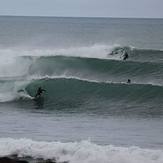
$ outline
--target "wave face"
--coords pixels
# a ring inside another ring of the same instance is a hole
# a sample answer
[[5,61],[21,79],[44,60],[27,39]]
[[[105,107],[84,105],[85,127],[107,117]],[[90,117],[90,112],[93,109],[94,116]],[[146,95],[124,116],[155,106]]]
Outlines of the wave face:
[[31,157],[34,159],[38,158],[49,159],[56,159],[57,162],[61,162],[66,161],[70,163],[93,163],[91,162],[97,163],[101,162],[102,163],[118,163],[116,162],[135,163],[137,162],[142,163],[146,162],[151,163],[162,163],[163,161],[163,151],[161,150],[142,149],[138,147],[116,147],[111,145],[103,146],[97,145],[88,141],[74,142],[70,143],[52,142],[39,142],[33,141],[29,139],[21,139],[1,138],[0,141],[0,154],[1,156],[12,155],[18,155],[18,157]]
[[50,76],[59,76],[63,75],[68,76],[73,76],[85,79],[95,80],[99,81],[103,81],[105,82],[106,80],[113,81],[123,81],[125,82],[128,78],[132,78],[135,82],[139,83],[140,81],[149,82],[151,81],[151,83],[156,82],[158,83],[162,82],[163,66],[161,63],[145,62],[144,63],[132,61],[128,61],[124,63],[124,61],[120,60],[101,59],[93,58],[70,57],[61,56],[55,56],[50,57],[41,57],[35,60],[35,61],[31,66],[29,70],[29,74],[31,75]]
[[82,102],[82,100],[92,98],[104,98],[108,100],[115,99],[119,99],[119,100],[123,99],[125,100],[142,101],[146,101],[150,99],[154,100],[153,101],[161,99],[163,94],[163,88],[160,86],[155,86],[142,84],[130,84],[108,83],[103,83],[88,81],[70,78],[46,79],[36,80],[30,83],[26,88],[27,92],[29,92],[30,95],[34,96],[34,95],[36,91],[35,89],[40,85],[42,85],[47,91],[48,92],[46,96],[48,101],[49,100],[53,100],[55,98],[61,99],[62,103],[65,99],[66,103],[69,102],[76,100]]
[[[91,110],[98,113],[99,107],[109,114],[111,113],[115,114],[115,107],[117,113],[122,113],[123,109],[127,109],[127,113],[134,113],[139,114],[141,113],[151,115],[163,115],[161,108],[162,107],[163,85],[162,79],[163,77],[162,51],[160,50],[151,50],[139,49],[128,46],[129,47],[119,46],[108,46],[107,49],[105,45],[101,46],[85,47],[70,49],[61,49],[55,52],[42,54],[46,51],[34,51],[30,55],[28,52],[20,54],[14,57],[6,58],[4,54],[1,61],[0,78],[0,88],[1,92],[0,97],[0,102],[9,102],[14,101],[17,103],[24,100],[32,103],[38,87],[41,86],[48,91],[44,94],[44,106],[51,109],[56,108],[85,108],[81,111]],[[123,62],[123,54],[125,50],[129,54],[129,59]],[[91,54],[98,49],[101,52],[105,52],[101,54],[91,55]],[[127,79],[131,79],[131,83],[127,85]],[[85,56],[87,51],[89,55]],[[77,54],[81,49],[81,53]]]

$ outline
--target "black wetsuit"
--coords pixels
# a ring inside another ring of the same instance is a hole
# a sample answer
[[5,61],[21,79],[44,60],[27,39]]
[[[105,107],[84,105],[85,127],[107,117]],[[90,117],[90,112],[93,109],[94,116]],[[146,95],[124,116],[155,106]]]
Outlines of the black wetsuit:
[[127,83],[131,83],[131,80],[129,79],[128,78]]
[[129,57],[127,52],[125,52],[123,60],[125,60]]
[[46,91],[47,90],[45,90],[40,87],[39,87],[35,96],[35,98],[39,97],[43,94],[42,93]]

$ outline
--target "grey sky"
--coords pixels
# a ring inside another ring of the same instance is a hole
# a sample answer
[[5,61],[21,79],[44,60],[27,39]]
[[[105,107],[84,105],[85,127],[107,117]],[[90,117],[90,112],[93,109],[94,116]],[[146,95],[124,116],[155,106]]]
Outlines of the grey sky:
[[0,0],[0,15],[23,15],[28,16],[26,15],[33,16],[65,16],[96,17],[138,17],[159,18],[163,18],[163,0]]

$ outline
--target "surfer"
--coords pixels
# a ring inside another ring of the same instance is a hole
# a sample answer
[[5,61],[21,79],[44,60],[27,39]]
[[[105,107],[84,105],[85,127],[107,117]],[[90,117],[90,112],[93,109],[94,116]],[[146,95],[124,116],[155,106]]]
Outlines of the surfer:
[[125,52],[123,56],[123,60],[129,59],[128,58],[129,56],[127,52]]
[[127,81],[128,84],[132,82],[131,81],[129,78]]
[[45,90],[40,87],[37,89],[37,92],[35,96],[35,98],[41,97],[42,93],[46,91],[47,90]]

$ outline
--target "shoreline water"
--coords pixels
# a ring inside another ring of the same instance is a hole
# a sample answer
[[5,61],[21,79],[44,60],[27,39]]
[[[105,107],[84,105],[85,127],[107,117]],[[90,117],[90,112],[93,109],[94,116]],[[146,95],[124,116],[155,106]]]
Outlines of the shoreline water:
[[52,142],[38,142],[27,139],[11,139],[7,138],[9,139],[0,139],[0,153],[1,158],[7,156],[12,159],[16,160],[17,159],[23,160],[31,162],[34,161],[38,161],[43,160],[40,162],[63,162],[78,163],[82,162],[89,163],[93,161],[95,163],[101,162],[106,163],[110,162],[112,163],[119,162],[123,161],[127,163],[132,163],[136,161],[137,160],[139,160],[139,163],[144,163],[145,160],[149,163],[161,163],[163,160],[163,156],[162,158],[163,151],[161,150],[144,149],[137,147],[128,147],[130,148],[122,147],[117,147],[109,145],[110,146],[100,146],[90,142],[86,141],[70,143]]

